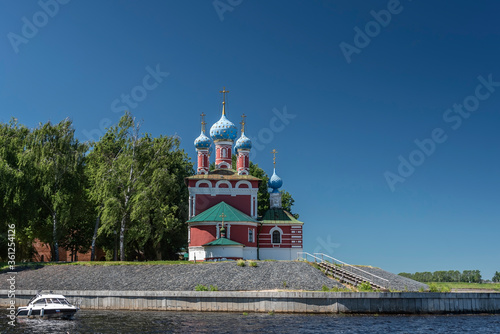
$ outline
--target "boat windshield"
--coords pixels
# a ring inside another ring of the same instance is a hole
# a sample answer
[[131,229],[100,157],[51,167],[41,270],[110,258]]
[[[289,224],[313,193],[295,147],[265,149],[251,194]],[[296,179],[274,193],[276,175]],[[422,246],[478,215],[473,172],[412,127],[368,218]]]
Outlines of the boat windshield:
[[61,304],[66,305],[67,303],[65,299],[49,298],[47,298],[47,302],[50,303],[57,304]]
[[44,298],[41,298],[37,300],[34,302],[35,305],[46,304],[46,302]]

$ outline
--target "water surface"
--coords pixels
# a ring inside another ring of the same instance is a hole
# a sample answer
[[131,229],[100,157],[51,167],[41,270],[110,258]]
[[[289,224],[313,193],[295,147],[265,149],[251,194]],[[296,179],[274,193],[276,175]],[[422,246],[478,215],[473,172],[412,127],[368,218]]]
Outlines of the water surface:
[[28,319],[19,320],[14,329],[7,324],[6,313],[3,309],[0,313],[4,319],[0,325],[0,333],[160,333],[318,333],[365,333],[376,334],[399,333],[500,333],[500,315],[463,315],[417,316],[335,315],[270,314],[252,313],[245,315],[240,313],[148,311],[103,311],[82,310],[77,313],[74,320],[50,320]]

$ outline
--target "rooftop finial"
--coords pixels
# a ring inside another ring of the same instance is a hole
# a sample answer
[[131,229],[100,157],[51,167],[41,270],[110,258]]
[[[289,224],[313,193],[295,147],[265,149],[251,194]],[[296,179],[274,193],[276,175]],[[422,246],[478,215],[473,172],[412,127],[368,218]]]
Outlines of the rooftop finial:
[[277,149],[272,149],[274,150],[270,152],[273,154],[273,162],[275,168],[276,162],[276,154],[279,152],[275,150]]
[[205,133],[205,128],[206,122],[204,121],[204,117],[207,116],[203,113],[199,116],[201,116],[201,122],[202,128],[202,132]]
[[226,91],[225,88],[224,86],[222,91],[219,92],[223,94],[223,109],[222,113],[223,115],[227,114],[225,112],[225,103],[226,93],[230,92],[228,91]]
[[227,217],[224,213],[223,211],[222,213],[219,217],[223,218],[222,219],[222,222],[220,232],[220,236],[221,238],[225,238],[226,236],[226,230],[224,226],[224,218]]
[[241,132],[244,133],[245,121],[246,115],[244,114],[242,114],[242,121],[239,123],[242,125],[242,129]]

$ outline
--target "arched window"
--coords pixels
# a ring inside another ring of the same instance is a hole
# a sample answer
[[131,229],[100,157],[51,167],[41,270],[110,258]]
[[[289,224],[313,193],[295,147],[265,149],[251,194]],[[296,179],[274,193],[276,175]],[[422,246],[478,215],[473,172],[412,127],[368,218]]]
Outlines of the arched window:
[[226,158],[227,156],[227,152],[225,148],[222,149],[222,155],[221,153],[222,158]]
[[281,235],[279,231],[278,230],[274,230],[276,231],[273,231],[272,238],[272,243],[281,243]]

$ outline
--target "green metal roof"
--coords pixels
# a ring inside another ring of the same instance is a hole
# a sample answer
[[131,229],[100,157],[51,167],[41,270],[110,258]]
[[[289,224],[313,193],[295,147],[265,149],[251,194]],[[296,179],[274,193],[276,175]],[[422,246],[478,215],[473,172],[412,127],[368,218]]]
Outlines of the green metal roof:
[[261,222],[264,224],[303,224],[303,222],[297,220],[293,215],[286,211],[282,209],[268,209],[262,218]]
[[222,238],[217,239],[213,241],[203,245],[204,246],[245,246],[242,244],[229,239],[221,237]]
[[226,203],[223,201],[206,210],[187,221],[188,223],[197,222],[222,222],[222,212],[225,215],[224,220],[226,222],[237,222],[241,221],[248,222],[257,222],[256,220],[247,215]]

